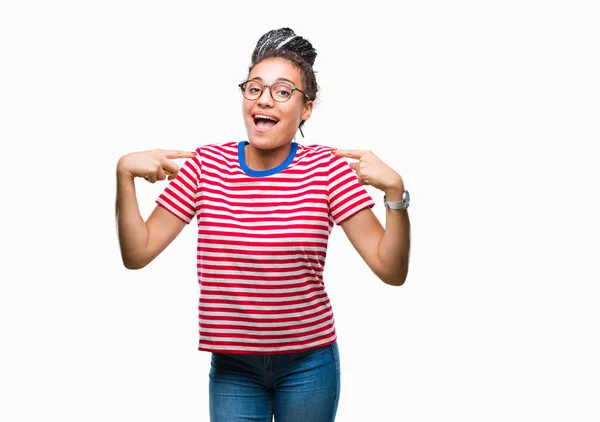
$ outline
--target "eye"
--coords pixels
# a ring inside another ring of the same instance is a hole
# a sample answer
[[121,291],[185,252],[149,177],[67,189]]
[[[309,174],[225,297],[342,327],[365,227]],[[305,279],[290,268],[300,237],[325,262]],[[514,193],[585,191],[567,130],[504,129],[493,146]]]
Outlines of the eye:
[[282,99],[286,99],[290,97],[293,91],[293,88],[286,84],[275,84],[273,87],[273,94]]
[[262,86],[256,82],[248,82],[245,87],[245,91],[246,93],[254,95],[259,94],[262,90]]

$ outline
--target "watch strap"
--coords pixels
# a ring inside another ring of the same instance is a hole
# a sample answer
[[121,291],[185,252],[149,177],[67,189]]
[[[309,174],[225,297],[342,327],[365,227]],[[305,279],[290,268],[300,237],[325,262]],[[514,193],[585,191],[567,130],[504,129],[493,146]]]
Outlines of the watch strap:
[[394,210],[404,210],[408,208],[408,206],[407,202],[405,198],[407,194],[407,191],[405,191],[404,195],[402,200],[398,201],[387,201],[387,199],[385,195],[384,196],[384,204],[386,208]]

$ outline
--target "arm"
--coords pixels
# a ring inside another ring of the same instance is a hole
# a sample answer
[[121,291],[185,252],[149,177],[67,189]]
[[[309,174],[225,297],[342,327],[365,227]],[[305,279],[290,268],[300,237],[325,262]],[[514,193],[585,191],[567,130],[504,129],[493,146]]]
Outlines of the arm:
[[182,230],[186,223],[162,207],[158,205],[146,222],[142,219],[136,197],[134,180],[135,176],[141,176],[150,181],[165,180],[167,173],[170,179],[176,178],[178,167],[166,158],[183,158],[186,153],[180,153],[175,157],[167,152],[159,150],[132,154],[121,158],[117,167],[117,183],[116,216],[117,227],[122,259],[126,269],[139,269],[144,267],[160,254],[177,236]]
[[[371,269],[381,280],[390,285],[399,286],[405,282],[408,271],[410,244],[410,221],[406,210],[386,210],[386,226],[385,231],[371,209],[364,209],[340,223],[352,244]],[[359,182],[364,185],[371,185],[385,192],[388,201],[396,201],[401,200],[404,189],[403,181],[399,174],[384,163],[370,151],[356,150],[336,150],[334,155],[357,159],[360,161],[350,163],[350,167],[355,171]]]
[[[364,209],[340,224],[351,243],[375,275],[388,285],[401,286],[406,279],[408,270],[410,243],[410,225],[407,210],[386,210],[386,226],[385,230],[371,209]],[[394,200],[392,194],[387,194],[390,201]]]

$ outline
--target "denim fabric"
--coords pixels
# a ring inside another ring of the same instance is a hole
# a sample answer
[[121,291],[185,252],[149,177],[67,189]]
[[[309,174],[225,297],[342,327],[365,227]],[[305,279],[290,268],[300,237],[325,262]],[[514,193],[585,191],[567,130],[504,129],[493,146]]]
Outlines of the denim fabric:
[[212,353],[209,387],[210,422],[243,422],[250,421],[271,422],[274,416],[276,422],[331,422],[335,420],[340,390],[340,371],[338,345],[334,344],[305,352],[284,354],[267,354],[259,355]]

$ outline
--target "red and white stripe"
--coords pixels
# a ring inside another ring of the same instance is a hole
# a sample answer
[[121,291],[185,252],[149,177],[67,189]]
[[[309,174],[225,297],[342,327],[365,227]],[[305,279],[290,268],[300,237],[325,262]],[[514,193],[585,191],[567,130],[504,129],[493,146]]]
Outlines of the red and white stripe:
[[262,177],[249,176],[239,167],[237,142],[204,146],[197,149],[197,156],[185,162],[178,174],[156,201],[188,224],[196,215],[198,222],[197,272],[200,286],[199,313],[200,340],[198,349],[214,352],[243,353],[279,353],[303,351],[333,343],[336,338],[332,308],[324,286],[323,275],[329,235],[333,227],[363,209],[375,205],[344,158],[333,156],[329,147],[299,145],[295,157],[288,167],[275,174]]

